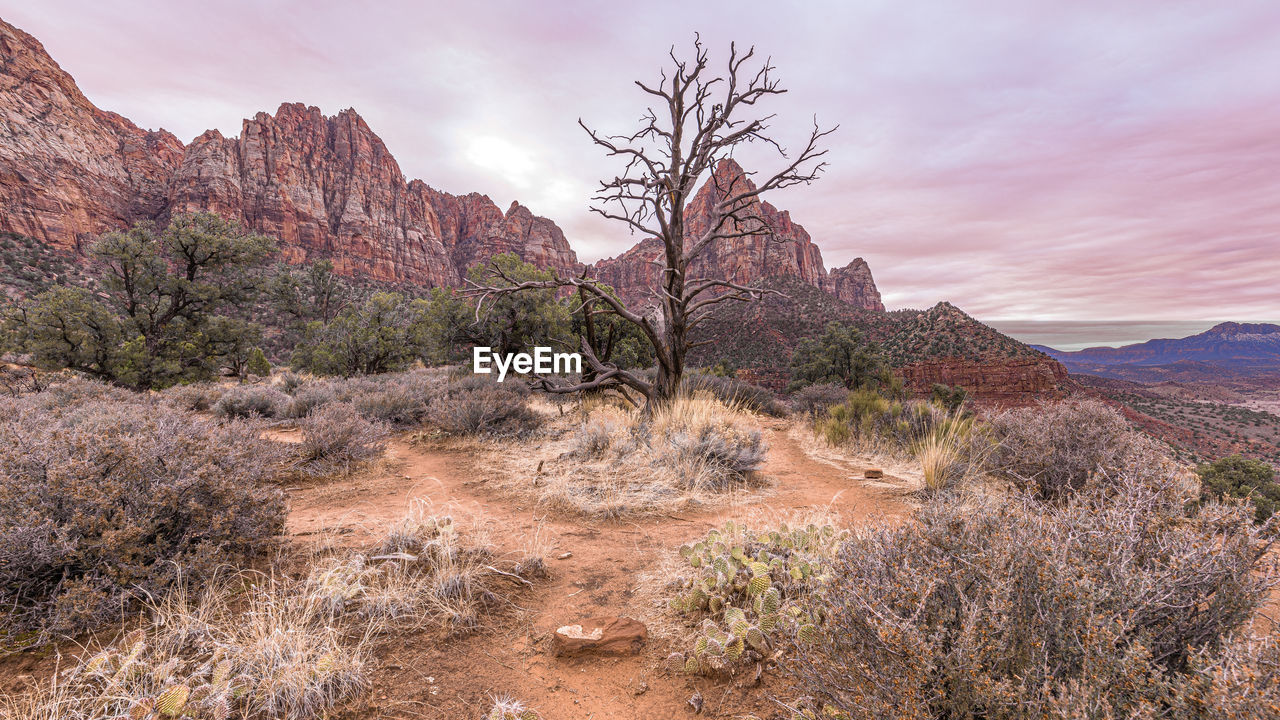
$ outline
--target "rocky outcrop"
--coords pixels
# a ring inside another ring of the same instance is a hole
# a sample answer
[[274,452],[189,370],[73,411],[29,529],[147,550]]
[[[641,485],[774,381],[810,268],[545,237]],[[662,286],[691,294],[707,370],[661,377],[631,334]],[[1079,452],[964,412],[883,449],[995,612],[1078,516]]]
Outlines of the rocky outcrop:
[[837,268],[830,271],[823,289],[844,302],[858,308],[881,311],[885,309],[879,292],[874,282],[869,266],[863,258],[858,257],[843,268]]
[[964,358],[938,358],[908,364],[894,369],[901,375],[908,390],[920,395],[927,394],[934,383],[963,388],[979,403],[1003,406],[1030,404],[1046,398],[1064,397],[1072,386],[1066,371],[1060,364],[1048,357],[979,360]]
[[[292,102],[245,120],[237,138],[209,130],[184,147],[170,132],[141,130],[123,117],[96,108],[34,38],[0,20],[0,204],[0,231],[29,236],[63,250],[75,249],[102,232],[122,229],[141,219],[165,223],[173,213],[206,210],[239,220],[249,228],[278,238],[284,260],[297,263],[317,258],[332,259],[338,273],[429,286],[459,286],[468,267],[500,253],[512,252],[537,265],[574,273],[583,270],[559,226],[514,202],[505,213],[483,194],[453,195],[407,179],[386,146],[353,109],[327,118],[319,109]],[[693,275],[753,283],[769,277],[794,277],[860,308],[883,309],[867,264],[860,260],[828,275],[819,250],[803,227],[768,203],[753,198],[750,210],[764,220],[766,233],[717,241],[694,264]],[[620,256],[599,262],[592,270],[630,299],[654,297],[661,243],[650,238]],[[726,159],[690,202],[686,218],[689,236],[696,237],[714,221],[713,207],[729,190],[753,186],[737,163]]]
[[458,274],[465,275],[466,269],[497,254],[512,252],[538,267],[552,267],[568,271],[578,270],[580,266],[561,229],[549,219],[535,215],[525,206],[514,201],[505,214],[486,196],[478,193],[456,196],[433,189],[415,181],[411,187],[419,186],[434,208],[444,243],[452,249],[451,256]]
[[[689,276],[725,279],[744,284],[755,284],[766,278],[790,276],[827,291],[854,307],[879,310],[884,308],[868,267],[861,258],[828,276],[820,250],[803,227],[792,220],[790,214],[758,198],[751,198],[741,215],[763,219],[760,233],[720,239],[709,245],[691,264]],[[601,279],[613,286],[626,298],[636,300],[657,298],[661,266],[653,262],[661,257],[663,246],[659,240],[647,238],[623,254],[597,263],[594,270]],[[711,176],[690,201],[685,213],[687,245],[706,232],[716,220],[713,207],[728,194],[754,190],[756,186],[737,163],[731,159],[721,161]],[[755,230],[741,227],[729,220],[730,231]]]
[[144,131],[119,115],[99,110],[80,92],[73,79],[52,60],[34,37],[0,20],[0,158],[0,231],[29,236],[61,249],[69,249],[105,230],[119,229],[137,218],[156,214],[164,209],[167,181],[183,156],[182,144],[168,131]]

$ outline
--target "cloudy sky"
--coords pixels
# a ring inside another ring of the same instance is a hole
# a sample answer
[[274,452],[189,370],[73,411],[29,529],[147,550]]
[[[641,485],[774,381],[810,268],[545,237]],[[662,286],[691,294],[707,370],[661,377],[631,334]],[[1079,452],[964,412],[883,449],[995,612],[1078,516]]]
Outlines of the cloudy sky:
[[[669,47],[686,48],[698,30],[719,59],[733,39],[771,57],[789,93],[772,103],[777,137],[799,143],[813,117],[838,126],[822,181],[772,198],[810,231],[831,268],[866,257],[889,307],[925,307],[945,298],[986,320],[1161,321],[1267,320],[1280,318],[1280,8],[1274,0],[1220,2],[1164,0],[983,0],[796,2],[382,2],[373,10],[352,2],[0,1],[2,17],[37,36],[94,102],[149,128],[165,127],[186,142],[209,127],[238,135],[242,118],[291,100],[316,105],[327,113],[354,106],[383,138],[407,175],[452,192],[482,191],[504,207],[514,199],[559,222],[586,260],[619,253],[635,240],[586,212],[593,181],[617,172],[576,127],[578,117],[608,132],[632,128],[647,99],[630,81],[654,79]],[[749,153],[743,164],[764,171],[777,160]]]

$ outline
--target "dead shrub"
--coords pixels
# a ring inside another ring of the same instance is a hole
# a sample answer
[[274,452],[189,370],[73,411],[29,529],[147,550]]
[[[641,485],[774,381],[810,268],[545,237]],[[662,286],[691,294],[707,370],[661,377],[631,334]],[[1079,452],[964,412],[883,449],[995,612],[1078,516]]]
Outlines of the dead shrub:
[[432,403],[429,413],[430,420],[444,430],[455,435],[519,436],[528,435],[540,425],[540,419],[528,406],[528,389],[518,390],[519,384],[500,384],[482,379],[464,379],[449,384],[443,395]]
[[211,410],[224,393],[224,388],[214,383],[194,383],[175,385],[162,391],[161,396],[164,402],[180,410],[202,412]]
[[1155,441],[1131,428],[1119,413],[1100,401],[1089,399],[1076,399],[1004,411],[990,419],[988,427],[995,445],[989,461],[993,470],[1019,487],[1033,491],[1043,499],[1059,499],[1084,486],[1096,477],[1166,473],[1168,469]]
[[1273,649],[1269,666],[1247,677],[1231,671],[1254,661],[1228,641],[1233,632],[1243,633],[1275,580],[1275,561],[1266,559],[1278,527],[1256,528],[1245,506],[1212,504],[1188,511],[1174,477],[1161,484],[1123,474],[1105,483],[1088,484],[1059,504],[1044,504],[1029,496],[1007,501],[949,494],[927,503],[908,524],[859,531],[839,550],[829,581],[814,595],[823,621],[811,642],[794,641],[784,666],[811,694],[804,717],[861,718],[991,718],[996,719],[1114,717],[1170,718],[1233,717],[1208,713],[1187,694],[1197,685],[1226,704],[1222,683],[1243,682],[1252,703],[1261,691],[1274,701],[1278,693],[1261,678],[1277,676]]
[[308,476],[326,476],[348,472],[354,466],[380,456],[385,448],[385,443],[390,434],[390,428],[386,422],[368,420],[349,403],[341,403],[323,406],[307,415],[298,424],[303,439],[296,446],[298,469]]
[[759,418],[738,406],[728,406],[707,392],[693,397],[683,396],[648,418],[635,409],[624,409],[611,400],[595,399],[583,403],[584,418],[578,427],[556,441],[563,452],[539,464],[535,477],[529,478],[528,452],[502,456],[518,464],[499,481],[520,494],[530,494],[541,503],[592,516],[611,517],[667,511],[720,500],[729,492],[762,486],[768,481],[759,471],[767,456],[767,446],[756,423]]
[[212,408],[216,416],[228,418],[247,418],[251,417],[272,418],[283,417],[289,404],[289,397],[273,387],[266,385],[237,385],[227,390],[214,404]]
[[278,452],[259,436],[260,427],[244,421],[216,423],[129,395],[127,400],[87,400],[50,410],[44,393],[4,402],[0,409],[0,577],[0,613],[14,633],[33,632],[32,641],[47,640],[49,633],[73,633],[119,617],[138,598],[160,593],[181,575],[194,580],[209,577],[219,565],[247,560],[265,549],[282,528],[286,509],[280,492],[266,483],[277,472]]

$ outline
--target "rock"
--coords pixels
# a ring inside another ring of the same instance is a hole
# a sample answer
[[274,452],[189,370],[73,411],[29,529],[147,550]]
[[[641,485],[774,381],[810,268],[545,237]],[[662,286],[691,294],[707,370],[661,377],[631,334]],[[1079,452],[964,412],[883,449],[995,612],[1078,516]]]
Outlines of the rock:
[[573,556],[572,552],[566,551],[566,552],[559,554],[557,557],[558,560],[565,560],[570,558]]
[[864,471],[864,478],[869,479],[879,479],[884,477],[884,471],[881,469],[873,468],[869,468]]
[[553,655],[557,657],[571,657],[588,654],[609,655],[625,655],[638,653],[647,639],[647,630],[644,624],[634,619],[623,617],[601,617],[584,620],[580,623],[561,627],[553,634]]
[[874,282],[869,266],[863,258],[859,257],[844,267],[831,270],[824,288],[833,296],[857,308],[881,311],[885,309],[879,292]]

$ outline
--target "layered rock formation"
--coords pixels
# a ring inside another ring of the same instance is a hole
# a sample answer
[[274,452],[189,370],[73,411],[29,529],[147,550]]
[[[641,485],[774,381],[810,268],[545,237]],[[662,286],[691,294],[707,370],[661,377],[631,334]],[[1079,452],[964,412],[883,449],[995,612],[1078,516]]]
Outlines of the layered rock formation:
[[[824,267],[820,250],[803,227],[793,222],[789,214],[758,198],[752,198],[742,215],[763,219],[761,233],[717,240],[708,246],[690,265],[690,276],[724,279],[743,284],[755,284],[770,277],[794,277],[826,291],[854,307],[877,310],[884,309],[867,264],[860,257],[844,268],[828,273]],[[630,299],[654,298],[658,295],[661,265],[656,263],[663,251],[662,242],[647,237],[624,254],[598,262],[594,268],[599,277]],[[716,219],[713,208],[728,194],[754,190],[756,186],[737,163],[731,159],[720,161],[712,175],[697,192],[686,208],[686,243],[691,242],[707,231]],[[732,232],[739,229],[736,223],[728,221]]]
[[38,40],[0,20],[0,166],[0,231],[29,236],[63,249],[70,249],[100,232],[121,228],[136,218],[157,214],[165,208],[167,181],[182,159],[183,145],[168,131],[146,132],[119,115],[99,110],[80,92],[73,79],[50,58]]
[[939,358],[912,363],[895,368],[909,390],[918,395],[927,395],[934,383],[963,388],[979,403],[995,405],[1023,405],[1047,398],[1062,397],[1069,393],[1073,386],[1064,367],[1049,357],[1036,358],[994,358],[978,360],[967,358]]
[[30,236],[67,250],[103,232],[123,228],[141,219],[165,222],[172,213],[205,210],[241,220],[247,227],[278,238],[284,258],[295,263],[318,257],[331,258],[339,273],[432,286],[458,286],[466,267],[501,252],[513,252],[538,265],[573,271],[580,267],[562,232],[550,221],[515,203],[505,214],[484,195],[453,196],[406,178],[382,141],[353,109],[326,118],[316,107],[285,103],[273,114],[261,113],[244,121],[239,137],[229,138],[211,129],[184,147],[171,133],[142,131],[123,117],[96,108],[34,38],[0,20],[0,120],[9,132],[0,145],[0,231]]

